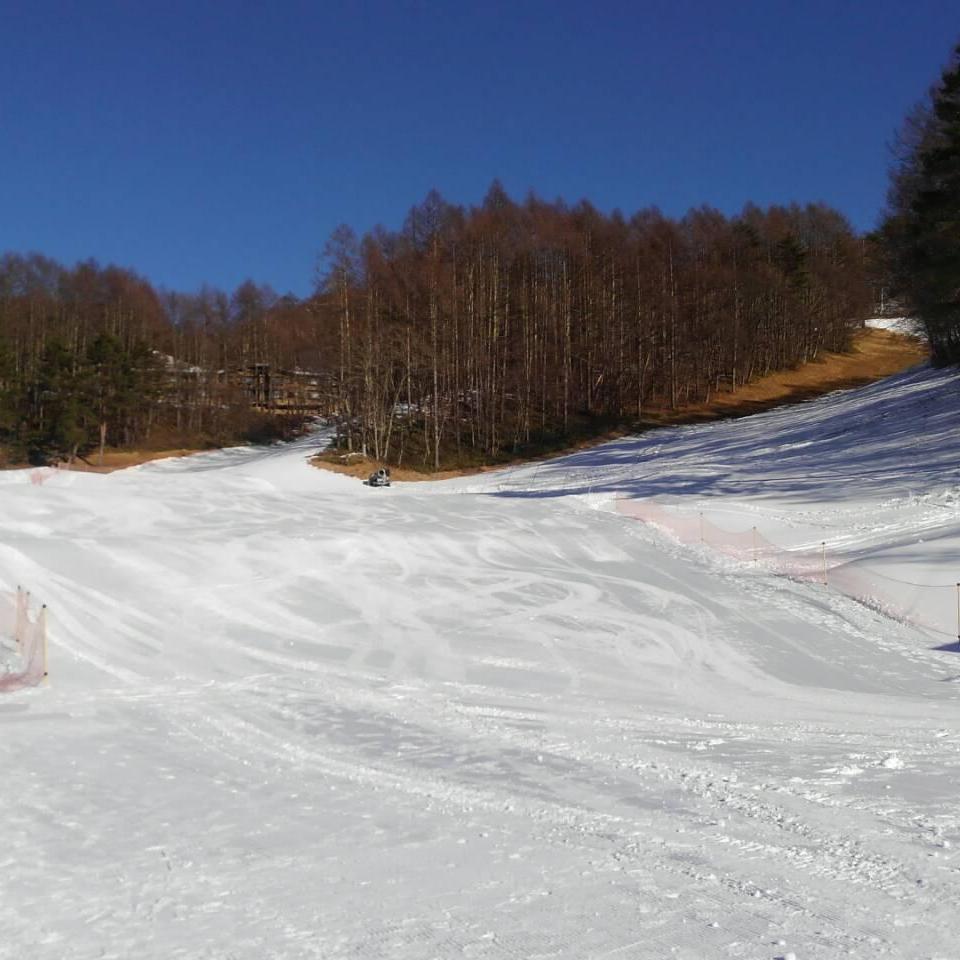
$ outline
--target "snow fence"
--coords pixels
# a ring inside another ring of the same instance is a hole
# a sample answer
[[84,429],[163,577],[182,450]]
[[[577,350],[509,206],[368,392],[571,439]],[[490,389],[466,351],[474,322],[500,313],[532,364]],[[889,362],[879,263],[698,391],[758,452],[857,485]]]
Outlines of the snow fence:
[[41,606],[35,616],[31,616],[30,594],[18,587],[15,592],[0,591],[0,693],[40,684],[47,676],[46,606]]
[[894,578],[871,568],[865,560],[850,561],[833,553],[825,541],[814,549],[781,547],[761,534],[756,527],[739,531],[727,530],[716,525],[699,513],[694,515],[671,510],[652,500],[617,499],[617,513],[662,529],[683,544],[700,546],[720,553],[748,567],[798,580],[820,583],[896,619],[915,625],[944,638],[960,642],[960,583],[931,584]]

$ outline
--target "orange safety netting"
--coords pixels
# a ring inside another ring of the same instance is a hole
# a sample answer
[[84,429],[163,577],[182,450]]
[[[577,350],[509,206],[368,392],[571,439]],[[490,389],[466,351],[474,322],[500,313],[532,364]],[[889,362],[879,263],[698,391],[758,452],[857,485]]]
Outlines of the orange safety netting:
[[18,587],[17,592],[0,591],[0,693],[40,684],[47,675],[46,654],[46,609],[42,606],[35,618],[31,618],[29,594]]
[[863,560],[848,561],[833,554],[825,542],[819,549],[789,549],[781,547],[762,535],[755,527],[745,531],[731,531],[723,529],[702,516],[668,510],[658,503],[649,500],[623,499],[616,502],[618,513],[658,527],[683,544],[701,545],[743,563],[786,577],[819,582],[897,619],[916,625],[945,637],[960,639],[960,588],[955,584],[931,584],[904,580],[888,576],[872,568]]

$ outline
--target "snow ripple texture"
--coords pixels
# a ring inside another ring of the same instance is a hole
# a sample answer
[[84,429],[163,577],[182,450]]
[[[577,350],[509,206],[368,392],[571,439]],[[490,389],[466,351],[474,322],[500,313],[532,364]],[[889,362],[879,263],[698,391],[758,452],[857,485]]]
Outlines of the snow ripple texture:
[[787,548],[814,549],[820,544],[897,582],[945,585],[960,580],[960,476],[957,472],[960,379],[922,368],[876,385],[745,420],[631,437],[548,463],[452,481],[373,490],[305,463],[323,435],[266,451],[233,450],[147,465],[108,476],[61,474],[35,483],[27,470],[0,473],[0,591],[24,583],[48,604],[51,684],[0,697],[4,824],[0,957],[36,960],[406,958],[944,958],[960,956],[957,912],[960,762],[960,661],[956,645],[812,583],[765,574],[616,514],[616,497],[652,498],[676,515],[704,515],[723,529],[752,530]]

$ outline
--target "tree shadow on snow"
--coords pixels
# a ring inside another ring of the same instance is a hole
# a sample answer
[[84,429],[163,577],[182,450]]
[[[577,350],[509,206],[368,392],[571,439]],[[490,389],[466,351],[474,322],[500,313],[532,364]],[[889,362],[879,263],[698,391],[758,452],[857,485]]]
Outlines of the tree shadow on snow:
[[791,407],[783,407],[748,418],[654,430],[507,473],[491,497],[550,498],[595,493],[633,497],[724,495],[837,502],[874,496],[910,498],[960,483],[955,425],[960,415],[960,376],[954,370],[933,370],[925,365],[857,390],[839,392]]

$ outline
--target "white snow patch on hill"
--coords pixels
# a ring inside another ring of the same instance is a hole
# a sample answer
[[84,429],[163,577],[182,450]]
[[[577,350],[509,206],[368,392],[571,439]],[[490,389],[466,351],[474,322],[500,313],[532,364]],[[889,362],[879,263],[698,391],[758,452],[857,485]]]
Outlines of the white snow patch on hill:
[[374,490],[304,463],[319,438],[264,452],[236,450],[156,463],[108,476],[64,474],[34,485],[25,471],[0,474],[0,589],[24,582],[51,607],[51,684],[0,699],[5,842],[0,957],[76,960],[100,956],[151,958],[704,957],[948,957],[956,954],[960,660],[955,641],[903,624],[831,590],[753,570],[614,513],[615,497],[646,498],[730,530],[756,527],[785,547],[827,544],[851,562],[901,580],[948,585],[960,579],[960,378],[921,368],[873,386],[743,420],[653,432],[545,463],[461,480]]
[[922,325],[912,317],[879,317],[866,320],[866,325],[871,328],[888,330],[909,336],[923,336]]

